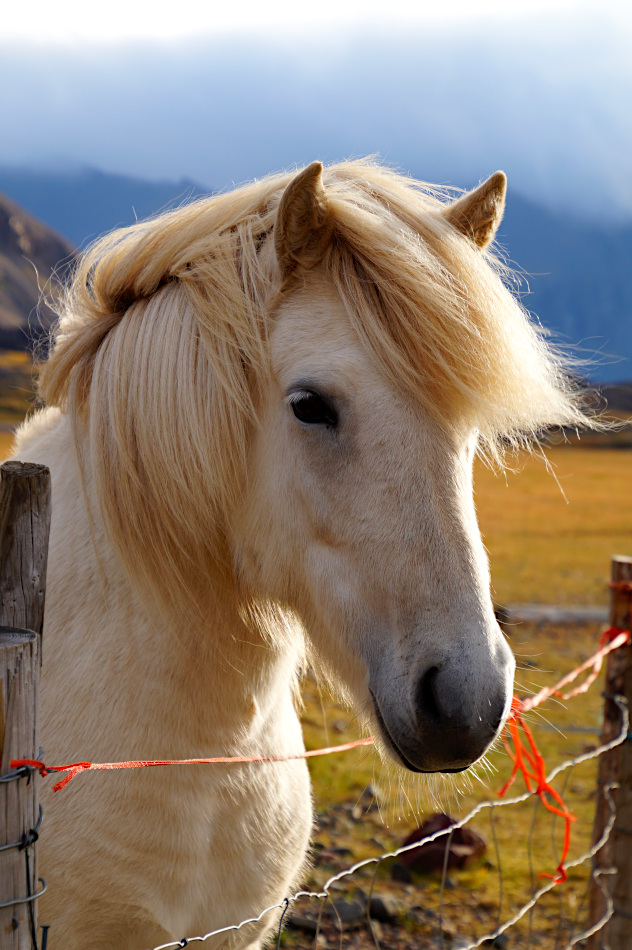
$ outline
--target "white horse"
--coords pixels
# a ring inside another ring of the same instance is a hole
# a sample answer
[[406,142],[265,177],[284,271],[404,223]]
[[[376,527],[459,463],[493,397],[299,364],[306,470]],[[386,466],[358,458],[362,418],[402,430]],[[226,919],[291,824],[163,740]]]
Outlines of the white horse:
[[[44,754],[48,762],[296,753],[304,747],[294,699],[306,657],[322,671],[363,717],[386,753],[412,772],[458,772],[477,760],[497,735],[509,710],[515,663],[492,613],[487,560],[477,526],[472,491],[472,457],[532,438],[543,426],[578,423],[582,410],[560,360],[506,289],[488,246],[501,219],[506,187],[502,172],[457,201],[367,161],[281,175],[199,202],[104,238],[85,254],[69,287],[52,353],[41,372],[41,392],[48,406],[23,425],[14,455],[50,466],[53,494],[41,705]],[[284,897],[303,873],[313,817],[305,761],[287,763],[190,767],[86,774],[55,796],[44,788],[41,869],[49,888],[40,905],[40,920],[51,925],[50,950],[138,950],[236,923]],[[271,914],[260,922],[208,945],[257,949],[276,919]]]

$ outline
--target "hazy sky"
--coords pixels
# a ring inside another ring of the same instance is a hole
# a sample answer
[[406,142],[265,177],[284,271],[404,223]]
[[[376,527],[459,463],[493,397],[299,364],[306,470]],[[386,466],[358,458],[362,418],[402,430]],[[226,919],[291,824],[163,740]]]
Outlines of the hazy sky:
[[228,32],[259,31],[271,33],[278,37],[340,30],[345,33],[360,27],[364,29],[387,26],[391,29],[415,24],[426,26],[433,23],[465,24],[474,21],[502,21],[559,14],[574,18],[593,16],[610,19],[619,24],[630,21],[629,3],[624,0],[438,0],[388,0],[319,0],[315,3],[298,3],[294,0],[242,0],[238,3],[192,0],[165,1],[109,0],[107,4],[87,3],[83,0],[30,0],[30,3],[5,3],[0,24],[0,38],[31,43],[71,43],[88,40],[108,42],[133,38],[175,40],[192,36],[215,35]]
[[240,4],[114,0],[99,5],[76,0],[6,2],[0,20],[0,165],[85,166],[151,179],[188,177],[209,188],[220,188],[318,158],[329,161],[374,153],[418,177],[468,187],[499,167],[508,171],[511,186],[537,201],[570,209],[571,213],[632,219],[632,3],[621,0],[449,0],[367,3],[350,0],[323,0],[315,4],[246,0]]

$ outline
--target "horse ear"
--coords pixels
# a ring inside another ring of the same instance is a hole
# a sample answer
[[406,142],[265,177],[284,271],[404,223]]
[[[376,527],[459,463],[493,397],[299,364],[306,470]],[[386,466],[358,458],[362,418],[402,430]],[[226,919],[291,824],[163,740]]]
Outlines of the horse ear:
[[322,260],[330,240],[333,228],[333,221],[322,180],[323,163],[316,161],[299,173],[288,185],[281,198],[275,226],[275,249],[284,279],[288,277],[299,267],[307,269],[314,267]]
[[482,184],[472,191],[464,195],[450,205],[442,212],[444,217],[458,230],[470,239],[482,251],[493,239],[504,213],[507,179],[503,171],[498,171]]

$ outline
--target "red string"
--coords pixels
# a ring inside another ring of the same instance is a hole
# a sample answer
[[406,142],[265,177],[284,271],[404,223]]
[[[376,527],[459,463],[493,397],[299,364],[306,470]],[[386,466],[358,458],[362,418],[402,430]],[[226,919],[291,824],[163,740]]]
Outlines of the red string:
[[[502,734],[502,741],[513,762],[512,774],[497,794],[502,798],[514,782],[519,772],[522,774],[527,790],[536,793],[548,811],[563,818],[565,823],[564,839],[560,861],[557,867],[557,877],[544,872],[540,876],[549,877],[559,884],[568,878],[564,865],[569,850],[571,825],[577,819],[567,808],[561,796],[547,781],[545,762],[523,717],[523,713],[535,708],[553,695],[566,699],[586,691],[598,676],[604,657],[614,650],[631,642],[631,631],[610,627],[601,635],[599,648],[595,654],[552,687],[543,688],[539,693],[523,700],[514,695],[510,714]],[[105,763],[76,762],[67,765],[50,767],[38,760],[28,759],[11,760],[11,768],[29,766],[38,769],[43,776],[55,772],[67,772],[65,776],[51,787],[54,792],[67,786],[75,776],[85,771],[196,764],[228,764],[288,761],[335,753],[373,744],[375,739],[369,737],[340,745],[283,756],[222,756],[210,758],[170,760],[141,760]],[[590,673],[582,684],[565,695],[560,690],[590,668]],[[526,746],[521,736],[521,730],[527,741]]]
[[202,764],[232,764],[260,762],[282,762],[330,754],[349,750],[356,747],[371,745],[375,742],[372,736],[336,746],[307,751],[283,756],[222,756],[207,758],[168,760],[135,760],[105,763],[77,762],[60,766],[47,766],[39,760],[27,759],[12,760],[10,764],[11,768],[29,766],[39,770],[41,775],[57,772],[68,772],[63,778],[52,786],[52,791],[57,791],[65,787],[77,775],[83,772],[93,770],[108,770],[177,765]]
[[[564,865],[569,850],[571,824],[577,819],[567,808],[561,796],[547,781],[545,761],[536,744],[532,734],[522,716],[522,702],[515,694],[512,701],[512,710],[506,726],[513,743],[513,750],[504,732],[503,742],[508,753],[513,761],[513,768],[509,779],[497,794],[502,798],[515,780],[518,772],[522,773],[527,790],[536,794],[547,810],[563,818],[565,823],[564,839],[561,857],[557,867],[557,877],[544,872],[539,876],[550,877],[560,884],[568,878]],[[521,729],[528,742],[528,748],[524,745],[520,733]]]
[[[561,796],[547,781],[545,762],[523,717],[523,713],[536,707],[553,695],[566,699],[587,691],[599,674],[603,660],[607,654],[631,641],[631,632],[610,626],[601,636],[599,648],[595,654],[552,687],[544,688],[534,696],[522,700],[513,695],[511,711],[502,736],[503,743],[513,762],[511,775],[498,794],[502,798],[514,782],[519,772],[522,774],[527,790],[536,794],[546,809],[564,819],[564,838],[561,857],[557,869],[557,876],[543,872],[539,877],[549,877],[559,884],[567,880],[567,873],[564,866],[570,846],[571,825],[577,819],[567,808]],[[584,682],[566,695],[560,692],[561,688],[571,682],[588,669],[592,670]],[[521,731],[527,740],[528,748],[523,742]]]

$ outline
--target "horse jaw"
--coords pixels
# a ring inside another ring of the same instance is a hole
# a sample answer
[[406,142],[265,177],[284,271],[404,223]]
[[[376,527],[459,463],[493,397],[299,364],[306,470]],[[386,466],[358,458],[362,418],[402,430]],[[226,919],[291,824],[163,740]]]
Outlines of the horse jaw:
[[[362,712],[368,711],[373,730],[382,736],[385,748],[402,764],[416,771],[454,771],[466,767],[482,755],[499,730],[509,708],[514,665],[511,654],[493,616],[487,561],[476,523],[472,494],[473,433],[449,434],[382,378],[355,336],[341,304],[324,276],[315,271],[281,306],[271,340],[273,378],[260,408],[260,421],[251,446],[248,498],[233,522],[233,542],[240,578],[253,597],[288,605],[301,620],[313,652]],[[287,396],[299,386],[325,393],[341,416],[337,430],[301,424],[294,416]]]

